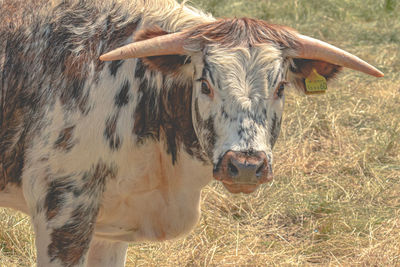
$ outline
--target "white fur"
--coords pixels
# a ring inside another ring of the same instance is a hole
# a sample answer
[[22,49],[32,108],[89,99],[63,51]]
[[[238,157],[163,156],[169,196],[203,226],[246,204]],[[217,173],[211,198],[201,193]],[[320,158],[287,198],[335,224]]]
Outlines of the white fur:
[[[213,66],[213,77],[219,84],[212,84],[214,95],[213,99],[201,94],[200,89],[200,83],[196,83],[193,98],[199,101],[200,114],[204,120],[210,117],[216,119],[215,130],[218,137],[213,154],[213,163],[216,164],[221,156],[227,151],[246,151],[250,149],[257,151],[263,151],[271,155],[271,148],[269,143],[271,122],[274,112],[280,119],[283,111],[283,99],[274,99],[275,86],[285,78],[279,76],[276,83],[270,87],[267,74],[272,72],[272,77],[279,75],[278,69],[282,72],[282,56],[280,50],[270,45],[265,45],[250,49],[246,48],[233,49],[229,51],[216,47],[207,51],[207,57],[209,65]],[[263,124],[258,123],[253,119],[262,115],[262,109],[267,109],[267,115]],[[200,59],[196,59],[195,64],[199,65],[198,70],[203,67]],[[228,115],[227,119],[221,113],[222,105]],[[238,134],[240,128],[246,129],[241,138]],[[201,71],[196,71],[196,79],[201,78]],[[201,138],[200,130],[196,128],[197,134]]]

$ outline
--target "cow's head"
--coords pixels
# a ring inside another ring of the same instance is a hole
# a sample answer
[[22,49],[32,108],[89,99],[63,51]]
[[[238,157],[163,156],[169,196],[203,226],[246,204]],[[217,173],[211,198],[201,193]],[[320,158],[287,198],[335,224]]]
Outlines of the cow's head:
[[[305,79],[314,69],[328,80],[343,66],[361,71],[379,77],[384,76],[381,72],[355,56],[321,41],[301,35],[288,28],[269,24],[263,21],[248,19],[225,19],[194,27],[183,32],[168,34],[160,30],[148,30],[139,34],[136,42],[103,55],[101,60],[115,60],[139,57],[148,59],[150,64],[157,65],[162,72],[178,72],[181,64],[191,64],[191,78],[193,82],[192,103],[192,122],[198,139],[214,168],[214,177],[222,182],[231,193],[251,193],[260,185],[272,179],[272,149],[279,133],[284,103],[284,86],[291,84],[301,91],[305,91]],[[170,55],[182,58],[190,57],[190,60],[178,60]]]

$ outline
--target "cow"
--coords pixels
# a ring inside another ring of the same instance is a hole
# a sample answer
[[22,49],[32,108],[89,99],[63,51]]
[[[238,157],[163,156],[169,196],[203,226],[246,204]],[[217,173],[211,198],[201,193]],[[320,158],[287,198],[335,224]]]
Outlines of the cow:
[[345,67],[381,78],[383,73],[355,56],[322,41],[302,35],[290,28],[248,18],[219,19],[172,0],[1,0],[0,9],[0,205],[22,211],[30,216],[36,236],[37,266],[124,266],[128,242],[169,240],[187,234],[196,224],[200,215],[200,190],[213,179],[218,179],[230,193],[250,193],[272,179],[272,149],[279,135],[284,102],[284,90],[288,83],[301,92],[306,90],[305,80],[313,71],[329,80]]

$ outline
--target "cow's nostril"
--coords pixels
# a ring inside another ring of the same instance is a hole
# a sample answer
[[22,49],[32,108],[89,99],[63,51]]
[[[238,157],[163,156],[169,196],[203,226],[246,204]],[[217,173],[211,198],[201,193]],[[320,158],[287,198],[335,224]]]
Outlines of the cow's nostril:
[[238,175],[239,171],[236,166],[231,163],[233,162],[229,162],[228,164],[228,168],[229,174],[233,177]]
[[259,177],[263,175],[263,172],[265,168],[265,163],[263,162],[258,168],[256,171],[256,176]]
[[244,152],[236,151],[228,151],[219,161],[217,165],[214,169],[214,178],[221,181],[226,185],[237,186],[238,190],[242,192],[246,186],[255,186],[272,180],[272,171],[270,165],[270,160],[264,152],[257,151],[250,154],[245,151]]

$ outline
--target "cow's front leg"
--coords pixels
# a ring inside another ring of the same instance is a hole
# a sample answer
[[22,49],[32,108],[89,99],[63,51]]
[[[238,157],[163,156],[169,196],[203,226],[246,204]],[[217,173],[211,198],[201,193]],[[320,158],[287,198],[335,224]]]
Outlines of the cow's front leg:
[[43,170],[44,179],[27,179],[23,186],[26,199],[29,204],[36,235],[37,261],[39,267],[56,266],[70,267],[75,266],[86,266],[86,256],[88,252],[93,233],[94,226],[100,205],[101,197],[105,187],[106,182],[108,178],[114,176],[114,169],[102,163],[93,166],[86,171],[82,171],[70,173],[52,173],[48,168]]
[[89,251],[88,262],[87,267],[121,267],[125,266],[126,256],[126,252],[128,247],[128,243],[122,242],[117,242],[99,239],[95,237],[91,243]]
[[49,218],[47,214],[38,214],[33,217],[33,222],[36,235],[37,259],[38,267],[51,266],[85,266],[86,256],[92,238],[93,226],[96,216],[95,209],[83,203],[77,202],[74,204],[68,203],[77,206],[69,210],[61,208],[57,211],[58,218]]

